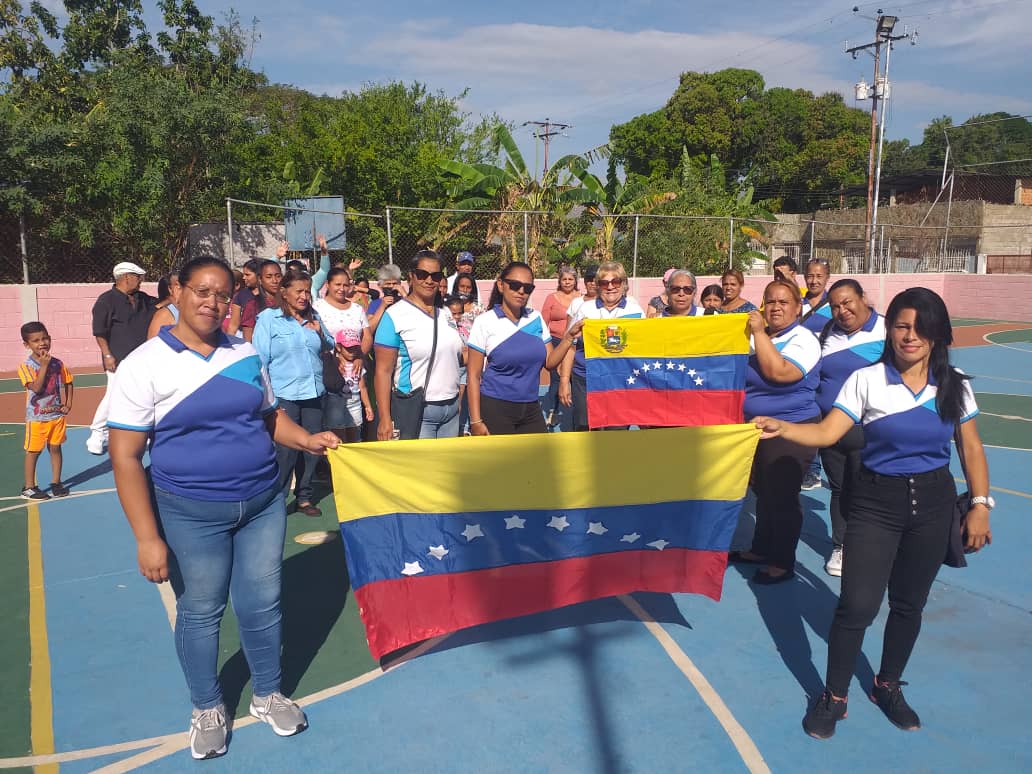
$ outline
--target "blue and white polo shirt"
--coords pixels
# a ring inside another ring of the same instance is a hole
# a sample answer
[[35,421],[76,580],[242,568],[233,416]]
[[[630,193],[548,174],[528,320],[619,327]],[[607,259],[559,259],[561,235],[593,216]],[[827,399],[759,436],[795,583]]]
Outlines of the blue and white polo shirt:
[[[433,342],[434,321],[431,315],[403,298],[389,307],[382,316],[375,334],[374,346],[398,350],[394,378],[395,389],[406,394],[424,386]],[[434,361],[424,399],[428,401],[447,401],[458,397],[461,359],[463,343],[447,308],[438,308],[437,345]]]
[[[831,305],[828,301],[828,294],[824,293],[821,298],[817,300],[815,304],[811,304],[809,300],[804,299],[802,314],[804,318],[801,324],[816,336],[820,336],[827,324],[831,321],[832,317]],[[814,310],[811,315],[811,309]]]
[[789,421],[801,421],[815,417],[818,413],[815,394],[820,374],[821,349],[817,337],[796,322],[770,338],[776,349],[788,362],[800,369],[803,375],[797,382],[781,383],[769,381],[762,375],[751,338],[746,383],[746,395],[744,403],[744,413],[747,418],[761,415]]
[[278,471],[274,445],[263,419],[278,406],[269,379],[253,346],[242,339],[220,334],[219,344],[207,359],[186,347],[165,326],[156,337],[145,342],[120,363],[109,397],[108,427],[153,434],[150,451],[151,475],[156,487],[191,499],[229,502],[250,499],[276,484]]
[[525,308],[519,321],[515,323],[508,318],[500,305],[496,305],[493,309],[477,317],[470,333],[468,346],[487,357],[481,383],[481,393],[494,399],[520,403],[538,401],[540,372],[544,365],[547,353],[545,344],[551,342],[551,336],[539,312]]
[[[705,307],[697,306],[693,303],[685,316],[705,316],[706,311]],[[668,306],[662,310],[660,317],[666,317],[675,316],[670,313],[670,307]]]
[[[880,362],[857,371],[848,378],[833,405],[864,426],[865,445],[861,452],[861,461],[869,470],[886,475],[910,475],[928,472],[946,466],[950,460],[954,423],[943,419],[936,410],[937,387],[930,370],[926,386],[915,395],[905,383],[893,364]],[[979,411],[969,382],[965,380],[963,388],[962,424],[978,415]]]
[[[592,301],[586,301],[574,308],[572,303],[568,314],[571,324],[581,319],[612,319],[645,318],[645,313],[634,298],[625,296],[614,309],[606,309],[601,299],[597,297]],[[575,354],[573,373],[582,378],[586,378],[586,362],[584,352],[583,337],[578,337]]]
[[817,391],[817,401],[823,415],[827,415],[832,409],[834,402],[847,378],[854,372],[877,362],[881,357],[884,347],[886,335],[884,318],[872,309],[868,319],[861,328],[851,334],[847,334],[839,328],[837,324],[832,326],[822,348],[822,358],[820,370],[820,381]]

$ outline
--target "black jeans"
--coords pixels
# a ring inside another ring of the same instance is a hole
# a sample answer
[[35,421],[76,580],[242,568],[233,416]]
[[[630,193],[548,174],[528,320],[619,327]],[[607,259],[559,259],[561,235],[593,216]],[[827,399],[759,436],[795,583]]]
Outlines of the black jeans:
[[548,432],[546,426],[540,404],[537,400],[530,402],[511,402],[497,399],[481,394],[481,418],[492,435],[538,433]]
[[[770,566],[790,570],[794,569],[796,548],[800,537],[803,517],[800,501],[800,489],[804,475],[815,454],[816,449],[778,438],[760,441],[755,455],[751,476],[751,485],[756,496],[756,522],[751,552],[765,558]],[[819,422],[819,416],[803,421],[807,423]]]
[[[285,494],[291,480],[291,476],[295,474],[295,494],[297,502],[302,503],[311,502],[313,491],[311,482],[319,456],[302,452],[277,444],[276,449],[277,462],[279,470],[279,485]],[[291,419],[310,433],[319,433],[322,429],[323,397],[295,401],[279,398],[279,405]]]
[[843,546],[846,527],[846,517],[849,507],[848,499],[854,480],[861,467],[860,454],[864,444],[862,425],[855,425],[835,445],[821,450],[820,455],[829,484],[831,492],[829,509],[832,529],[832,540],[835,547]]
[[909,476],[884,476],[862,468],[854,481],[845,536],[845,551],[841,591],[830,634],[826,686],[835,696],[845,696],[863,641],[865,631],[876,617],[887,587],[890,610],[885,631],[879,678],[884,681],[900,680],[920,631],[922,613],[932,584],[945,556],[956,492],[954,481],[947,466],[931,472]]

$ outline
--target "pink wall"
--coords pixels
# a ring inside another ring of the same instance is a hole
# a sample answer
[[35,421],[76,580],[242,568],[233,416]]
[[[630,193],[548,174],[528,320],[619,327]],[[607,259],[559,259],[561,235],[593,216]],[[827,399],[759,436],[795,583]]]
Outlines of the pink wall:
[[[20,339],[19,326],[30,318],[44,321],[54,340],[54,353],[70,367],[100,367],[97,348],[91,330],[91,308],[98,295],[111,287],[108,283],[87,285],[33,285],[29,291],[18,285],[0,285],[0,372],[13,372],[24,357],[25,351]],[[885,275],[851,275],[863,285],[871,302],[879,309],[884,310],[893,296],[905,288],[919,285],[930,288],[944,297],[953,316],[1032,322],[1032,275],[906,274]],[[662,284],[658,278],[639,278],[634,289],[635,295],[643,306],[660,291]],[[743,295],[755,303],[759,302],[767,276],[747,276]],[[539,307],[556,286],[555,279],[539,279],[532,303]],[[35,292],[36,314],[32,315],[31,306],[23,310],[21,301],[23,292]],[[490,281],[478,281],[481,297],[486,302],[491,286]],[[698,288],[720,281],[718,277],[698,277]],[[153,295],[155,286],[148,284],[144,288]]]

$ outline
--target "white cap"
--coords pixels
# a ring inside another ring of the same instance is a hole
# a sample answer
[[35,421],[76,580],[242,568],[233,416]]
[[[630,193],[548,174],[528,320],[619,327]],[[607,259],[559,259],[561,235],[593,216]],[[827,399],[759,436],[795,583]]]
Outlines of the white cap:
[[113,270],[113,275],[116,279],[121,276],[127,274],[133,274],[142,276],[146,275],[146,271],[135,263],[129,262],[123,262],[116,264]]

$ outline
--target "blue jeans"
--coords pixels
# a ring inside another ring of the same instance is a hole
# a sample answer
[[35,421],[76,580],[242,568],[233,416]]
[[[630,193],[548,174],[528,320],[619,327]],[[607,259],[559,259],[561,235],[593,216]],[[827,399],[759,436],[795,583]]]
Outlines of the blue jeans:
[[283,493],[273,484],[264,492],[244,502],[208,502],[180,496],[155,487],[157,514],[170,553],[169,576],[177,599],[175,637],[176,649],[195,708],[207,710],[223,701],[217,674],[220,623],[230,594],[238,621],[241,643],[252,677],[254,695],[265,696],[280,689],[281,629],[280,597],[282,556],[287,521]]
[[444,402],[428,402],[424,406],[419,439],[432,438],[457,437],[459,431],[459,406],[458,395],[450,401]]
[[[311,482],[319,456],[302,452],[277,444],[276,449],[277,463],[279,470],[279,485],[285,494],[292,475],[296,473],[295,496],[298,503],[311,503],[313,491]],[[294,401],[278,398],[280,406],[291,419],[312,434],[320,432],[323,428],[323,396],[304,400]]]

